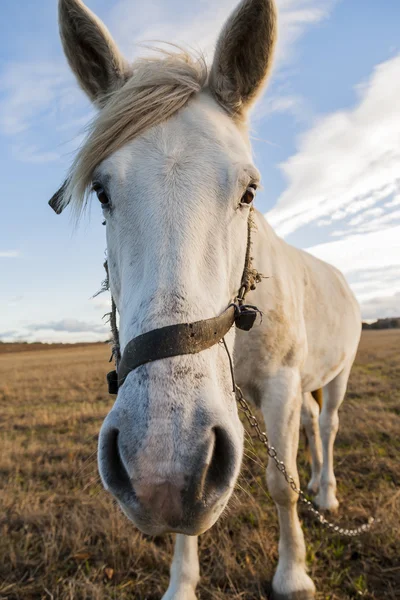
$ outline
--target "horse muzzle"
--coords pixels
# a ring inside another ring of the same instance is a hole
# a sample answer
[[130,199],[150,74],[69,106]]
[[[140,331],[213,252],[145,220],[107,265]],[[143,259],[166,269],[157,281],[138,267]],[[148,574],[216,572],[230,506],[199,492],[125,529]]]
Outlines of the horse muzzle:
[[105,488],[115,496],[125,513],[144,534],[157,535],[168,532],[177,532],[189,535],[197,535],[205,531],[215,523],[230,497],[240,467],[241,457],[237,449],[240,444],[235,444],[229,431],[217,424],[193,436],[190,445],[186,442],[172,451],[170,443],[165,445],[165,455],[162,454],[162,439],[150,442],[133,452],[123,439],[124,430],[119,427],[118,417],[113,410],[106,419],[100,432],[98,457],[100,474]]

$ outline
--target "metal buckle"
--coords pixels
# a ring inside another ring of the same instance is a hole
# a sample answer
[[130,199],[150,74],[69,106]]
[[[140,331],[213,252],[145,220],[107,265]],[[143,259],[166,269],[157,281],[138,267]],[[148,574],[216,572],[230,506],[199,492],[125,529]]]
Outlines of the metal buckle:
[[262,315],[261,312],[256,306],[250,305],[239,305],[235,304],[235,324],[237,328],[244,331],[248,331],[252,329],[256,320],[258,314]]

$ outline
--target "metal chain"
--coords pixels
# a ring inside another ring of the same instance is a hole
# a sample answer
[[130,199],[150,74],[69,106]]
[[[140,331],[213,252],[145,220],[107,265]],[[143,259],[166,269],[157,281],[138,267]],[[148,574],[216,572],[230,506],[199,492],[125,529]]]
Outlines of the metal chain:
[[333,532],[346,537],[356,537],[370,530],[374,522],[374,518],[370,517],[367,523],[353,529],[344,528],[334,524],[326,519],[323,514],[316,509],[303,491],[297,487],[296,483],[293,477],[288,473],[284,462],[278,459],[277,452],[275,448],[269,444],[266,433],[262,431],[257,420],[244,396],[240,387],[235,384],[236,394],[236,398],[240,407],[244,413],[250,425],[256,432],[258,438],[266,448],[268,455],[274,462],[277,468],[283,476],[293,491],[298,494],[300,500],[306,507],[308,511],[314,515],[319,523],[331,530]]

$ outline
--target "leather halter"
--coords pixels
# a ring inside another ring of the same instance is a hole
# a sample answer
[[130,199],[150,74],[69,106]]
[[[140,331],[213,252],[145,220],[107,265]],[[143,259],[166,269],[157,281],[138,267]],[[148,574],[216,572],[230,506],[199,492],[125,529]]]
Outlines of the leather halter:
[[[222,340],[225,344],[224,337],[234,324],[241,330],[248,331],[253,327],[257,314],[261,315],[261,311],[255,306],[245,304],[245,298],[248,292],[255,289],[257,283],[261,282],[262,276],[252,267],[251,246],[252,214],[254,208],[250,208],[247,231],[247,244],[244,268],[240,288],[237,296],[220,316],[191,323],[184,323],[158,328],[136,337],[128,342],[121,357],[119,343],[119,334],[117,325],[116,306],[112,296],[112,310],[110,316],[110,320],[113,339],[113,347],[111,360],[115,358],[116,370],[109,372],[107,376],[109,394],[117,394],[129,374],[138,367],[151,362],[174,356],[198,353],[213,346]],[[49,202],[53,210],[59,215],[65,206],[60,205],[60,200],[67,184],[67,180]],[[105,266],[107,276],[104,289],[109,289],[108,265],[106,261]],[[232,362],[228,351],[233,382],[234,380]]]
[[118,330],[116,324],[116,307],[112,298],[112,305],[111,322],[114,340],[113,352],[116,362],[116,369],[107,374],[109,394],[117,394],[119,389],[124,383],[127,377],[132,371],[145,364],[166,358],[182,355],[198,353],[211,347],[220,342],[229,331],[234,324],[241,330],[248,331],[253,327],[257,314],[261,314],[257,307],[245,304],[245,295],[261,281],[261,275],[252,268],[251,244],[252,215],[250,211],[248,223],[247,245],[245,263],[241,284],[238,295],[222,314],[216,317],[191,323],[175,324],[152,330],[136,337],[127,343],[121,358],[119,348]]
[[132,339],[125,348],[121,359],[118,363],[118,371],[111,371],[107,376],[110,394],[116,394],[130,372],[144,364],[165,358],[181,355],[198,353],[213,346],[221,341],[235,323],[238,328],[247,331],[251,329],[257,316],[257,309],[249,305],[240,305],[232,303],[220,316],[191,323],[185,323],[167,326],[153,330]]

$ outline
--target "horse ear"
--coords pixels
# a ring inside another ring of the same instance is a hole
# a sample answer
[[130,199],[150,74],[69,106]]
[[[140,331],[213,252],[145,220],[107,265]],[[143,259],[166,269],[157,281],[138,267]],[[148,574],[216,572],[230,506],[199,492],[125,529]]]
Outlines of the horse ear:
[[85,6],[81,0],[59,0],[59,22],[60,34],[65,54],[71,68],[75,74],[80,85],[92,101],[100,106],[104,103],[106,95],[122,86],[131,75],[130,67],[119,51],[109,32],[102,22]]
[[220,104],[231,114],[239,118],[243,118],[261,90],[268,76],[272,62],[276,40],[277,20],[275,4],[274,0],[242,0],[225,25],[218,40],[213,64],[210,74],[209,85],[212,92]]

